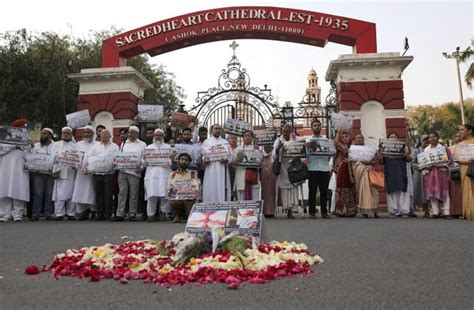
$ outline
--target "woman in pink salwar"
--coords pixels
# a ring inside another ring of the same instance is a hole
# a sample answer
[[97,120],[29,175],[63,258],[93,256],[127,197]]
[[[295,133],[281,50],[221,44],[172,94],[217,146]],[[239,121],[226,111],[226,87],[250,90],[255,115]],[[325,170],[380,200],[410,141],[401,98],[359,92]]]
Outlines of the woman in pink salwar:
[[453,163],[453,159],[449,149],[438,142],[439,137],[437,132],[431,132],[429,135],[429,145],[425,148],[425,152],[436,149],[445,149],[448,157],[448,161],[449,162],[433,166],[423,171],[424,177],[424,188],[426,200],[431,202],[432,209],[433,213],[431,218],[436,218],[440,217],[439,202],[441,202],[443,206],[443,212],[442,217],[451,218],[450,213],[449,179],[449,172],[448,167]]

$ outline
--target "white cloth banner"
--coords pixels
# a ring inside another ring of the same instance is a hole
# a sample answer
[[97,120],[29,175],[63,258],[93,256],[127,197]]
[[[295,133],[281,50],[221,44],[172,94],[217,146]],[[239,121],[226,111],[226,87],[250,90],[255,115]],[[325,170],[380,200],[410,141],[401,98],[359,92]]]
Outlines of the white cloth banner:
[[73,129],[74,129],[86,126],[90,124],[91,124],[91,119],[90,115],[89,110],[83,110],[68,114],[66,116],[67,125]]

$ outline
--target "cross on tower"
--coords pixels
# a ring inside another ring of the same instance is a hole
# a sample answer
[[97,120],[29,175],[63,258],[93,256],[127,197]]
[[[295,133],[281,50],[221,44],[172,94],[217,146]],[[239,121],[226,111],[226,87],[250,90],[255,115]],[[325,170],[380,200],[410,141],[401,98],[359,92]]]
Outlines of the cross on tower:
[[236,43],[236,41],[233,41],[232,44],[229,45],[229,46],[233,51],[233,56],[235,56],[235,51],[238,46],[239,48],[239,44]]

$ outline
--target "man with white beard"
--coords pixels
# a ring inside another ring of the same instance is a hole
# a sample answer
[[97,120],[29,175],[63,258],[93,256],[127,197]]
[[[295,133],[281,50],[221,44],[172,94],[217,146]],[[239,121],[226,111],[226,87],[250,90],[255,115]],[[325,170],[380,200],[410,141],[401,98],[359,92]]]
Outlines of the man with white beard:
[[[93,185],[91,174],[85,174],[81,168],[77,170],[72,198],[72,202],[76,204],[76,210],[79,216],[78,220],[85,220],[89,219],[89,212],[93,212],[90,217],[94,217],[95,209],[95,191]],[[82,140],[76,144],[77,148],[84,153],[84,158],[89,155],[90,149],[97,143],[94,139],[94,128],[91,126],[85,126],[83,129],[83,133]]]
[[[169,166],[162,167],[158,166],[147,166],[144,180],[145,190],[145,198],[147,201],[147,212],[148,222],[154,222],[155,220],[157,202],[160,200],[160,208],[162,216],[161,219],[166,221],[166,213],[169,213],[169,206],[167,203],[168,177],[171,170],[171,159]],[[146,150],[169,150],[171,155],[171,147],[167,144],[163,142],[164,136],[164,131],[158,128],[154,132],[154,143],[147,146]]]
[[[16,223],[22,220],[25,203],[29,201],[30,192],[29,191],[29,173],[23,169],[24,161],[24,152],[20,146],[8,145],[1,144],[0,149],[0,221],[3,222],[13,219]],[[16,121],[12,124],[12,127],[20,128],[24,127],[28,124],[24,118]]]
[[[230,148],[228,141],[220,137],[221,125],[216,124],[211,127],[211,138],[205,140],[202,146],[203,161],[205,165],[203,184],[203,202],[217,202],[230,201],[231,195],[231,189],[229,172],[228,168],[228,164],[232,159]],[[213,149],[219,149],[219,148],[224,150],[219,160],[212,161],[209,156]]]
[[[67,220],[76,220],[76,211],[75,204],[71,201],[73,193],[76,174],[76,170],[69,166],[60,166],[55,164],[53,171],[53,179],[55,179],[52,199],[54,202],[54,211],[55,215],[54,220],[62,220],[67,213]],[[62,127],[62,140],[56,143],[56,147],[57,155],[64,151],[77,149],[76,143],[72,139],[72,128],[68,127]]]

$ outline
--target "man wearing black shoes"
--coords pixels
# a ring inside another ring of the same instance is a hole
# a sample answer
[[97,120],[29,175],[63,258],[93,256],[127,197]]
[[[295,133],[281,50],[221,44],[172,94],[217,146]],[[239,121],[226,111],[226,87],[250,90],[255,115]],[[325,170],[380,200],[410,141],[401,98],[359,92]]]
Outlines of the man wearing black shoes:
[[[309,173],[308,188],[308,193],[309,217],[312,219],[316,219],[316,194],[319,187],[322,218],[327,219],[332,218],[328,215],[327,206],[328,187],[330,178],[330,171],[329,164],[330,156],[308,156],[308,169]],[[307,144],[312,139],[318,138],[319,139],[328,139],[321,136],[321,122],[315,118],[311,124],[313,135],[311,138],[307,139]],[[307,150],[310,149],[308,145]]]

